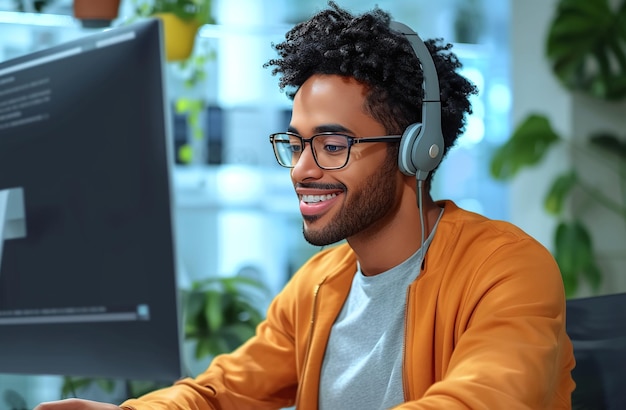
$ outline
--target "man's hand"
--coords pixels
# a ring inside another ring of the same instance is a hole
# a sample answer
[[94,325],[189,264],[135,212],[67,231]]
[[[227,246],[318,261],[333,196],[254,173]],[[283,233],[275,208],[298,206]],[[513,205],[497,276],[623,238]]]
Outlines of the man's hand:
[[120,410],[121,408],[112,404],[74,398],[57,401],[40,403],[34,410]]

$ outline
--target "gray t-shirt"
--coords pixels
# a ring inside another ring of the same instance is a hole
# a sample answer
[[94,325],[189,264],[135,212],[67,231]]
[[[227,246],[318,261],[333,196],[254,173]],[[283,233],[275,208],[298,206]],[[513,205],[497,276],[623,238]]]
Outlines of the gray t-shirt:
[[[423,253],[419,250],[401,264],[383,273],[369,277],[362,274],[359,267],[354,277],[349,295],[332,328],[321,371],[319,398],[319,410],[356,409],[362,410],[379,409],[388,409],[405,401],[402,383],[402,370],[406,295],[408,286],[418,277]],[[424,251],[429,247],[437,225],[424,243]]]

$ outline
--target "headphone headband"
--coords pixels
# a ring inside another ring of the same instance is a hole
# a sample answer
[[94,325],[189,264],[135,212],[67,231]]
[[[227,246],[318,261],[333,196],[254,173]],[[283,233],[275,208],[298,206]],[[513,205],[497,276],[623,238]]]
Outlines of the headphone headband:
[[429,174],[441,161],[444,149],[444,143],[441,126],[441,108],[439,83],[436,68],[432,57],[428,49],[417,33],[401,22],[392,21],[389,25],[391,29],[400,33],[406,37],[420,63],[423,73],[423,82],[424,96],[422,102],[422,121],[408,126],[404,132],[400,144],[398,162],[400,170],[407,175],[415,175],[418,180],[425,180]]
[[416,32],[404,24],[393,20],[390,24],[391,29],[404,35],[409,42],[421,65],[424,75],[424,101],[440,101],[440,92],[437,72],[431,55],[428,49]]

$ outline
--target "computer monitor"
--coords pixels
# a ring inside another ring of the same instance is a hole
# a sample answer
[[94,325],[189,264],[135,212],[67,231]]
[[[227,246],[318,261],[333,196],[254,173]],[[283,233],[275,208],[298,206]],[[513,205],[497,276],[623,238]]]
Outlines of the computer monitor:
[[176,277],[172,211],[170,112],[165,90],[161,27],[159,21],[152,19],[88,36],[69,43],[0,63],[0,373],[94,376],[144,380],[172,380],[181,376],[181,334]]

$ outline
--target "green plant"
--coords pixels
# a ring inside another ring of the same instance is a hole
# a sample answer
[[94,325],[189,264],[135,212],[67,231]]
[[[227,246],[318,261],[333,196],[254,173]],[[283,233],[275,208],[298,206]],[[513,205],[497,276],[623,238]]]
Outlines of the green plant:
[[[183,316],[183,329],[184,341],[194,344],[194,359],[211,358],[219,354],[230,352],[254,335],[257,326],[264,317],[260,307],[263,301],[269,297],[269,292],[261,282],[243,277],[227,277],[209,278],[193,282],[190,288],[181,290],[181,296]],[[108,393],[112,393],[120,381],[106,378],[72,377],[64,377],[60,398],[77,397],[80,391],[95,386]],[[136,397],[170,384],[168,383],[140,380],[123,380],[125,398]],[[186,376],[194,376],[188,370]]]
[[[67,376],[63,378],[63,384],[61,388],[61,398],[78,397],[80,392],[85,389],[95,386],[108,394],[113,393],[119,380],[103,378],[73,377]],[[153,381],[123,380],[123,389],[126,397],[137,397],[163,387],[170,385],[172,383],[157,382]]]
[[214,20],[211,14],[211,10],[212,0],[155,0],[151,1],[145,0],[133,0],[132,3],[136,16],[147,17],[159,13],[172,13],[185,21],[195,21],[200,26],[206,24],[213,24]]
[[195,358],[198,359],[209,356],[213,356],[231,351],[253,336],[257,326],[264,317],[262,312],[258,307],[261,300],[269,296],[268,292],[258,281],[243,277],[236,276],[225,278],[209,278],[195,282],[189,290],[183,291],[183,299],[185,308],[184,331],[184,338],[195,342]]
[[[178,65],[179,72],[185,73],[183,94],[178,97],[175,102],[175,112],[186,116],[191,138],[200,141],[204,140],[204,129],[201,123],[202,113],[206,106],[206,101],[202,98],[195,96],[193,91],[202,84],[206,77],[206,64],[215,58],[215,52],[204,47],[197,47],[188,59],[174,63]],[[214,24],[215,21],[211,14],[212,0],[132,0],[133,15],[127,22],[132,22],[141,17],[147,17],[163,13],[171,13],[187,22],[195,22],[198,27],[207,24]],[[191,141],[180,146],[176,155],[178,160],[184,164],[192,163],[194,159],[201,160],[203,158],[196,158],[197,154],[194,150]]]
[[561,0],[558,4],[555,18],[550,28],[546,45],[546,53],[554,73],[564,86],[571,90],[580,90],[600,99],[615,100],[622,100],[626,95],[626,3],[606,0]]
[[[187,60],[178,63],[181,70],[186,73],[184,81],[184,91],[190,93],[187,95],[183,94],[176,99],[175,104],[175,111],[179,114],[186,115],[187,119],[187,123],[190,129],[191,138],[200,141],[204,140],[204,129],[201,123],[202,113],[206,108],[206,100],[191,95],[193,90],[201,84],[206,78],[206,72],[205,68],[207,63],[215,58],[215,53],[211,50],[203,48],[198,50]],[[194,151],[191,143],[187,142],[179,147],[177,154],[178,159],[185,164],[193,162],[194,158]]]
[[[545,210],[559,220],[553,237],[553,252],[562,273],[567,295],[572,296],[578,289],[581,279],[586,281],[597,291],[602,281],[602,274],[597,260],[592,237],[582,218],[586,209],[573,205],[576,199],[585,198],[613,213],[622,223],[626,223],[626,144],[624,137],[601,131],[593,133],[585,138],[583,143],[577,143],[582,138],[563,138],[554,131],[549,119],[544,115],[533,113],[519,123],[509,141],[495,151],[490,164],[490,170],[493,177],[501,180],[510,180],[523,169],[539,164],[549,151],[558,146],[567,146],[569,152],[581,151],[589,154],[601,164],[614,167],[613,171],[620,182],[621,196],[619,201],[585,181],[574,167],[555,177],[543,201]],[[550,28],[546,44],[546,54],[555,75],[566,88],[573,91],[586,93],[596,98],[614,102],[626,100],[626,0],[612,10],[607,0],[561,0],[558,4],[555,16]]]

